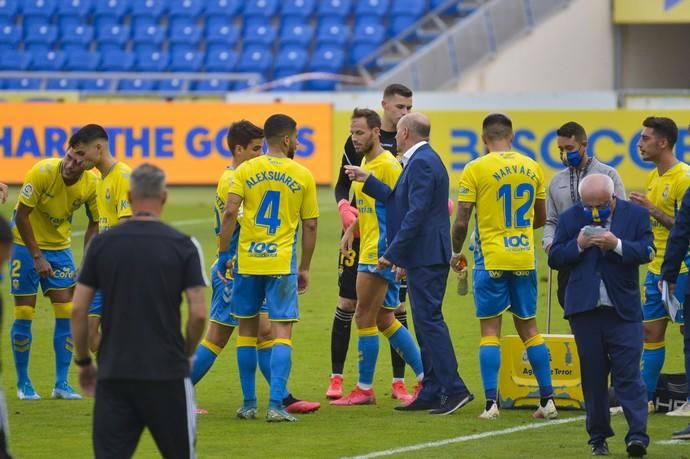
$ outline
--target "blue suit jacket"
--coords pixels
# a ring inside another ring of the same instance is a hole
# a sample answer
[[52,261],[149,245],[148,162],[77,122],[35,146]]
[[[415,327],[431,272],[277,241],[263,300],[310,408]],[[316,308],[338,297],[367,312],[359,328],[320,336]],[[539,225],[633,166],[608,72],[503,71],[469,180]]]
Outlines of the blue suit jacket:
[[450,227],[448,212],[449,180],[447,171],[440,157],[429,145],[425,144],[418,148],[406,166],[393,189],[371,175],[366,181],[363,188],[364,192],[385,204],[388,247],[383,256],[397,266],[411,268],[449,263],[451,254]]
[[[666,249],[664,259],[661,270],[661,278],[676,284],[681,264],[688,254],[688,248],[690,244],[690,189],[683,196],[681,205],[677,213],[674,224],[670,232],[666,245]],[[686,305],[690,300],[690,295],[686,295],[685,300]]]
[[570,269],[570,275],[565,294],[565,317],[595,309],[599,305],[600,285],[602,279],[616,311],[621,318],[628,321],[642,321],[639,279],[639,265],[647,263],[653,259],[655,252],[649,214],[647,210],[637,205],[618,198],[611,222],[611,232],[622,241],[622,257],[613,251],[602,252],[599,247],[591,247],[580,253],[577,244],[577,238],[581,228],[590,223],[584,214],[582,204],[577,204],[561,214],[552,246],[548,257],[549,265],[554,269]]

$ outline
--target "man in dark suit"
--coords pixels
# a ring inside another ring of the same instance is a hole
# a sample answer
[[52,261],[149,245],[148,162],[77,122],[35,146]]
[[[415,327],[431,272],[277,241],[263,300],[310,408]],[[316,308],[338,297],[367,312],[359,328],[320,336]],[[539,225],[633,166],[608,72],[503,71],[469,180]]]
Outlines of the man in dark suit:
[[561,214],[549,256],[549,265],[554,269],[569,269],[571,273],[565,292],[565,316],[570,322],[580,357],[582,385],[587,413],[586,426],[593,455],[608,455],[607,438],[615,435],[610,425],[608,393],[608,374],[612,373],[615,393],[622,406],[629,428],[625,440],[629,457],[643,457],[650,440],[646,432],[648,412],[645,387],[641,379],[640,366],[643,335],[639,280],[639,265],[650,262],[654,258],[655,252],[648,210],[615,197],[613,180],[604,174],[589,174],[579,185],[580,202]]
[[420,345],[424,369],[422,388],[411,403],[395,408],[403,411],[430,410],[430,414],[450,414],[470,402],[473,398],[458,373],[457,362],[448,330],[442,315],[442,303],[446,288],[451,253],[448,208],[449,179],[445,166],[438,155],[428,144],[430,125],[428,118],[420,113],[413,113],[405,116],[398,122],[396,138],[397,148],[402,154],[403,171],[394,190],[357,166],[345,166],[348,176],[353,180],[364,182],[364,192],[385,204],[388,247],[384,255],[379,260],[379,268],[394,267],[402,274],[406,270],[409,296],[413,305],[412,312],[417,339]]

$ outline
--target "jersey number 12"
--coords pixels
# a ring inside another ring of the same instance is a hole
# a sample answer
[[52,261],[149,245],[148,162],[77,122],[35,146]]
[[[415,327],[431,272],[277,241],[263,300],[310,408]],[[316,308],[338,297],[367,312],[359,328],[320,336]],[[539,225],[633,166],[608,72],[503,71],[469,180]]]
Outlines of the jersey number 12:
[[[514,190],[512,184],[504,184],[498,190],[498,199],[503,201],[505,224],[506,228],[514,227],[519,228],[527,227],[531,226],[531,220],[525,217],[532,207],[534,196],[534,187],[528,183],[523,183],[516,186]],[[526,201],[516,209],[513,216],[513,196],[516,200],[525,198],[526,195]]]

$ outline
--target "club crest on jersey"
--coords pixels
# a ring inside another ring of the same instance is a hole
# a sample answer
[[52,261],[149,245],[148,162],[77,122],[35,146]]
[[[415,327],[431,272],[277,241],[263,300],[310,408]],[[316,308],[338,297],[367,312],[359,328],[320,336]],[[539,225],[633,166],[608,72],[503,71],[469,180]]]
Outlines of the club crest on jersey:
[[106,201],[110,202],[111,196],[110,190],[108,187],[105,192],[105,197]]
[[75,199],[72,204],[72,208],[75,209],[75,210],[79,208],[82,204],[83,203],[81,199]]
[[665,200],[669,197],[668,196],[670,190],[670,186],[671,185],[667,184],[666,185],[663,192],[662,193],[662,199]]
[[22,196],[28,199],[32,196],[33,192],[33,188],[32,184],[28,183],[23,187],[21,192]]

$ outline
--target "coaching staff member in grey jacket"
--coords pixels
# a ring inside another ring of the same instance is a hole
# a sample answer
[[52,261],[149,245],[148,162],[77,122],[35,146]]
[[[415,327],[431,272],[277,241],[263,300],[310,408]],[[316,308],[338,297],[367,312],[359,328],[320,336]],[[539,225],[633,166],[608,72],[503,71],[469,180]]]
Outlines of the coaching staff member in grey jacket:
[[[620,199],[626,199],[625,189],[622,180],[615,169],[601,162],[587,153],[587,135],[585,129],[578,123],[571,121],[561,126],[557,131],[557,143],[560,154],[560,158],[566,168],[555,175],[549,185],[547,193],[547,218],[543,232],[542,245],[548,255],[555,234],[560,214],[580,201],[578,190],[579,184],[586,175],[593,173],[607,174],[613,180],[615,196]],[[569,269],[560,269],[557,275],[557,295],[559,303],[563,308]]]
[[[129,199],[134,216],[128,221],[94,238],[87,252],[75,291],[72,324],[76,364],[79,368],[79,382],[85,394],[95,395],[93,441],[96,458],[130,458],[134,452],[144,427],[148,427],[162,456],[166,458],[195,458],[195,411],[190,373],[190,359],[203,333],[206,318],[204,289],[207,284],[199,245],[196,241],[159,221],[166,198],[165,173],[155,165],[143,164],[131,174]],[[98,354],[98,371],[92,363],[88,347],[88,309],[96,289],[103,291],[102,338]],[[181,301],[183,292],[187,298],[189,309],[185,338],[181,332]]]

